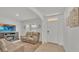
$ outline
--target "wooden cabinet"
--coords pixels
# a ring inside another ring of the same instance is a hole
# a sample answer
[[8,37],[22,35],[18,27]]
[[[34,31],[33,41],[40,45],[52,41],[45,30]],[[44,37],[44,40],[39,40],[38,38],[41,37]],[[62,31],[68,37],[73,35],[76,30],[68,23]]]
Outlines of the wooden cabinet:
[[0,32],[0,38],[4,38],[9,41],[12,41],[19,40],[19,33],[17,32]]
[[75,27],[79,26],[79,8],[75,7],[75,9],[74,7],[70,13],[69,18],[68,16],[68,21],[67,22],[69,27]]

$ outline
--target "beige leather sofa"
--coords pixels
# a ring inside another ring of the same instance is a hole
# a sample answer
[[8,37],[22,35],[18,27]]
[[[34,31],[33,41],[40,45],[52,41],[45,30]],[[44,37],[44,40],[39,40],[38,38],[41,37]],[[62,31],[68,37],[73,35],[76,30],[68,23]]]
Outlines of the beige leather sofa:
[[27,52],[31,52],[35,51],[36,48],[40,46],[39,45],[42,43],[40,42],[39,41],[39,36],[40,36],[39,32],[26,32],[28,33],[24,36],[22,36],[20,41],[13,43],[6,40],[4,38],[0,39],[0,50],[3,52],[22,52],[26,51]]
[[0,44],[1,42],[0,47],[0,51],[3,52],[34,52],[36,48],[37,49],[40,45],[41,43],[32,44],[19,41],[15,43],[11,43],[7,41],[4,39],[0,39]]

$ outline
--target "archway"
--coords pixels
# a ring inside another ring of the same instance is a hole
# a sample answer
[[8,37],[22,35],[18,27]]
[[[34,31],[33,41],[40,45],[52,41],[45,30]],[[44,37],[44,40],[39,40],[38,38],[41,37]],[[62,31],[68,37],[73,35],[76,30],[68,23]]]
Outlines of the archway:
[[42,27],[41,25],[42,31],[42,41],[43,43],[47,42],[47,20],[46,16],[42,15],[39,11],[32,7],[29,7],[29,9],[35,13],[40,19],[42,22]]

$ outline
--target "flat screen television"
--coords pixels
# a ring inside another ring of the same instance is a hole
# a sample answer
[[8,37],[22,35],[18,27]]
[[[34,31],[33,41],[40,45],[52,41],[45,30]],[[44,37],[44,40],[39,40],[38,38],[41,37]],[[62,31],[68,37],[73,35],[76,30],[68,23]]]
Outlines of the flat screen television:
[[6,24],[0,24],[0,32],[7,31],[16,31],[16,25]]

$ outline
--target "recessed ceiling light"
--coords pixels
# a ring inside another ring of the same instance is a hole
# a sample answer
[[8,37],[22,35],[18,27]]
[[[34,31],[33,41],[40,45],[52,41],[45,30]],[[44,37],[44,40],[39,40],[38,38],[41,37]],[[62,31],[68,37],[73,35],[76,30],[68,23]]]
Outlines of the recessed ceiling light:
[[18,12],[16,15],[17,16],[19,16]]

